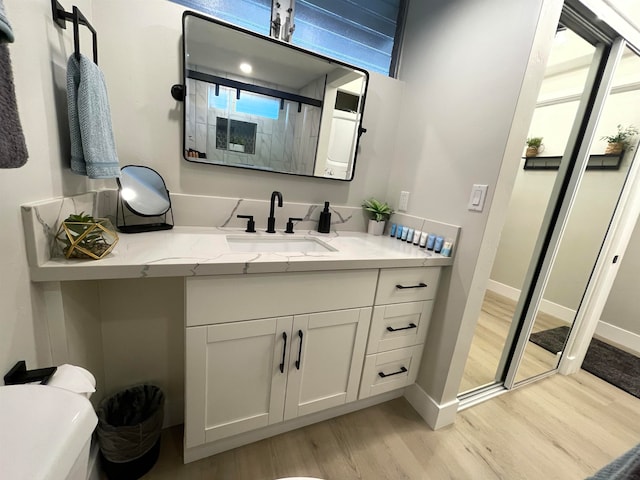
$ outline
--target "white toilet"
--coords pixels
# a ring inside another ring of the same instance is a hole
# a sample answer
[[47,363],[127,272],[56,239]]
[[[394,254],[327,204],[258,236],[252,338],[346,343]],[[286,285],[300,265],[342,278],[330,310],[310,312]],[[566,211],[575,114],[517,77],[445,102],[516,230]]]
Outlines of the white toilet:
[[17,480],[87,480],[87,475],[91,436],[97,424],[97,417],[91,404],[87,397],[61,388],[39,385],[13,385],[0,387],[0,465],[2,478]]

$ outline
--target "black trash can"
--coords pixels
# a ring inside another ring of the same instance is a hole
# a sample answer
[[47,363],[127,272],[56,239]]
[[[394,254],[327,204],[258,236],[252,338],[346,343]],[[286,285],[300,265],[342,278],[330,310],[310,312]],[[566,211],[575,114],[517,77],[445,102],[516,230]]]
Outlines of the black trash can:
[[144,384],[125,389],[103,400],[97,410],[98,422],[97,431],[102,467],[110,480],[136,480],[150,470],[158,459],[160,448],[160,435],[163,422],[164,394],[158,386]]

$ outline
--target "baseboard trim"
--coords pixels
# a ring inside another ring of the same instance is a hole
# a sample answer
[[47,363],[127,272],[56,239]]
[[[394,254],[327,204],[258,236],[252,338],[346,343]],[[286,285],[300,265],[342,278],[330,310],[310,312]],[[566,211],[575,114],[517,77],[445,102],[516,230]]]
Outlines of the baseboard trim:
[[459,405],[459,400],[457,399],[442,405],[439,404],[424,391],[421,387],[414,383],[405,389],[404,396],[411,405],[432,429],[436,430],[454,423]]
[[[576,311],[556,303],[542,299],[540,306],[540,311],[550,315],[568,324],[572,324],[576,315]],[[515,301],[519,300],[520,290],[505,284],[503,284],[494,280],[488,280],[487,289],[495,293]]]
[[[640,355],[640,335],[623,329],[600,320],[596,326],[595,334],[604,341],[609,341],[616,344],[633,353]],[[573,323],[576,312],[573,310],[558,304],[546,300],[542,300],[540,308],[541,311],[565,322],[569,325]],[[505,284],[492,280],[488,280],[487,289],[497,294],[515,301],[519,299],[520,290]]]
[[603,340],[607,340],[620,346],[631,353],[633,353],[640,356],[640,335],[637,334],[600,320],[597,325],[595,332],[596,335]]
[[184,449],[184,463],[186,464],[203,458],[283,433],[303,427],[385,402],[402,396],[404,390],[400,389],[367,398],[319,412],[269,426],[202,445]]

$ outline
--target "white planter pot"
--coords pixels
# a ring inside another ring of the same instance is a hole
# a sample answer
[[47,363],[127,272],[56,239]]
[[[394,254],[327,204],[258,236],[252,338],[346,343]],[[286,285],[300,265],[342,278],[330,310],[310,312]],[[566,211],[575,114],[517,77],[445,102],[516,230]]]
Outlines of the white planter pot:
[[370,234],[379,236],[383,234],[386,222],[384,221],[377,222],[376,220],[372,219],[370,221],[369,219],[368,229],[368,233]]

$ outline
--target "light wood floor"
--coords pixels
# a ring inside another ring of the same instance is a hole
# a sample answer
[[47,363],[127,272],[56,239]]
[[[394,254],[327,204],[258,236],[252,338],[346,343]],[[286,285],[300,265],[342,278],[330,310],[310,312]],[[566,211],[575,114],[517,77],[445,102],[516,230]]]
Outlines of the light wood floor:
[[640,441],[640,400],[581,370],[570,377],[555,375],[497,397],[460,413],[454,425],[435,431],[431,430],[403,398],[235,449],[186,465],[182,464],[182,428],[164,430],[161,456],[155,467],[143,479],[199,480],[204,479],[229,480],[269,480],[290,476],[312,476],[328,480],[473,479],[560,479],[564,480],[583,479]]
[[[487,290],[478,322],[459,391],[462,393],[494,382],[497,368],[511,324],[516,305],[514,301]],[[526,348],[525,354],[517,375],[517,382],[555,368],[556,356],[552,353],[529,341]],[[533,332],[549,329],[566,324],[560,320],[544,313],[538,313],[534,326]]]

